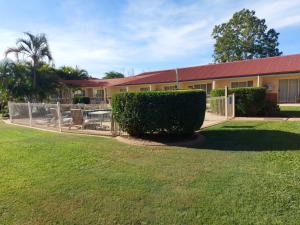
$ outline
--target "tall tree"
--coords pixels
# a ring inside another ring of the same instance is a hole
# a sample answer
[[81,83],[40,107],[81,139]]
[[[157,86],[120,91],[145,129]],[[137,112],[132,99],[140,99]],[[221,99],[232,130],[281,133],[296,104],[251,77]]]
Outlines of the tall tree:
[[109,72],[106,72],[104,77],[102,78],[106,79],[119,78],[124,78],[125,77],[124,74],[118,72],[112,71]]
[[18,39],[16,43],[16,47],[10,48],[7,49],[5,53],[6,56],[11,53],[13,53],[16,55],[17,59],[19,59],[19,55],[23,55],[23,57],[29,59],[32,67],[33,85],[33,90],[36,90],[37,82],[37,71],[39,63],[44,62],[45,59],[47,59],[49,63],[53,60],[51,52],[49,48],[48,42],[45,34],[40,34],[34,35],[28,32],[25,32],[26,38],[22,38]]
[[233,14],[233,16],[227,23],[223,23],[215,26],[212,33],[212,37],[216,40],[214,47],[214,62],[227,62],[239,60],[259,58],[269,57],[281,55],[282,53],[278,48],[278,38],[279,34],[273,29],[268,29],[265,19],[260,19],[255,16],[255,11],[251,11],[247,9],[244,9],[240,11]]
[[90,78],[90,77],[87,71],[76,66],[75,68],[67,66],[63,66],[56,70],[59,77],[64,80],[81,80]]

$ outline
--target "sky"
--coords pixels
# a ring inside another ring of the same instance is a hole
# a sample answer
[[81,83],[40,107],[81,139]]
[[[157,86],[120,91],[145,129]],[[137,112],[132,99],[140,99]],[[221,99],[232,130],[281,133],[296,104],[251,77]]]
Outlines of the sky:
[[214,41],[211,37],[211,33],[215,25],[228,21],[234,12],[247,8],[256,11],[256,15],[260,18],[265,18],[269,28],[275,28],[279,34],[280,49],[284,55],[300,53],[300,0],[265,0],[261,1],[245,0],[121,0],[13,0],[0,0],[0,59],[4,57],[4,51],[9,47],[15,46],[16,39],[23,36],[23,32],[46,33],[56,66],[77,66],[88,71],[92,76],[101,78],[105,72],[114,70],[123,73],[127,76],[147,71],[175,68],[207,64],[213,62],[212,58]]

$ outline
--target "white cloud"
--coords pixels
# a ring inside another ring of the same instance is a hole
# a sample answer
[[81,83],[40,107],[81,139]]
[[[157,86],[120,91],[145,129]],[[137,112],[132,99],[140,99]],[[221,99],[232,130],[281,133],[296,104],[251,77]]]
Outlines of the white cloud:
[[258,16],[262,18],[266,18],[266,21],[269,26],[269,27],[280,28],[285,28],[291,26],[300,25],[300,1],[298,0],[265,0],[267,1],[262,1],[254,3],[255,4],[251,3],[247,4],[249,8],[253,7],[256,11]]

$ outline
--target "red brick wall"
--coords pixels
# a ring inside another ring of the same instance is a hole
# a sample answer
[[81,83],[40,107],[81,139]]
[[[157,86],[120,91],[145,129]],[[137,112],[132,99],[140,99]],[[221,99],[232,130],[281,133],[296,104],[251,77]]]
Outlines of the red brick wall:
[[267,93],[266,98],[271,101],[277,103],[278,99],[277,97],[277,93]]

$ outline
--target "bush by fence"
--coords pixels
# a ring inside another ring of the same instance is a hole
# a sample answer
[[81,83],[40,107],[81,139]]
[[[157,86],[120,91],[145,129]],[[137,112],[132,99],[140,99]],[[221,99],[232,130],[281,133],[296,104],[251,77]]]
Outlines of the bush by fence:
[[[280,110],[276,103],[271,102],[266,99],[266,89],[259,87],[247,87],[243,88],[233,88],[228,90],[228,94],[235,94],[236,101],[235,102],[236,106],[235,107],[237,116],[271,116],[278,115]],[[211,96],[214,97],[225,96],[225,89],[216,89],[211,91]]]
[[141,136],[145,134],[154,134],[156,133],[172,135],[191,135],[202,126],[204,120],[206,105],[206,95],[204,91],[169,91],[167,92],[132,92],[115,94],[112,99],[112,104],[113,116],[123,130],[134,136]]
[[85,96],[75,96],[73,99],[73,104],[80,104],[78,103],[83,104],[90,104],[90,98]]

